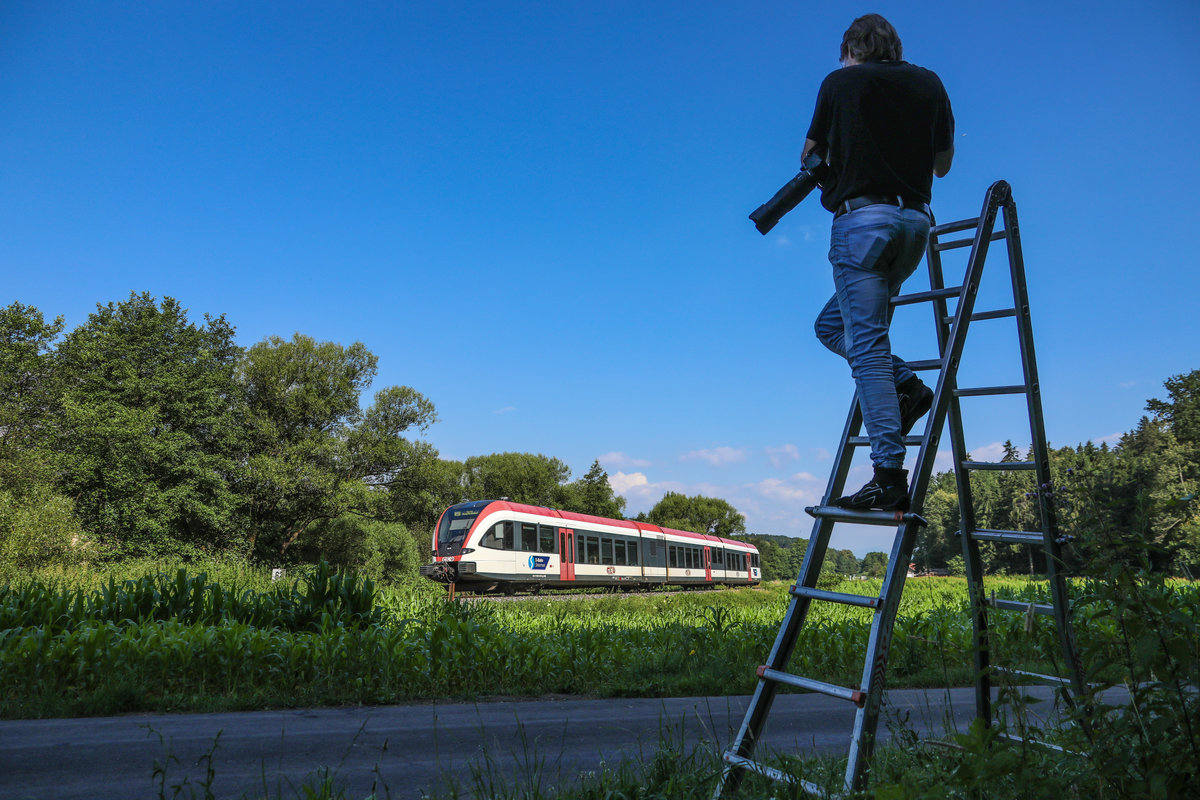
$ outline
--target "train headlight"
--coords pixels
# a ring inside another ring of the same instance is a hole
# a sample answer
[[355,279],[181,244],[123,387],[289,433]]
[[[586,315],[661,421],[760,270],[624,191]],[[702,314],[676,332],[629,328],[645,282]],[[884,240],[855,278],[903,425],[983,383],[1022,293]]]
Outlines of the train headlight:
[[471,574],[476,574],[476,564],[473,562],[458,562],[458,571],[460,575]]
[[467,554],[475,552],[475,548],[463,548],[461,551],[462,554]]

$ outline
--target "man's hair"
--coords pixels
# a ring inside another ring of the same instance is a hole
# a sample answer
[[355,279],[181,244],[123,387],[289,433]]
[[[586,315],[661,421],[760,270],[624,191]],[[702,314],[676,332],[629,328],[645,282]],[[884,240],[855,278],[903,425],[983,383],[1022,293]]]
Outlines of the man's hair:
[[900,38],[894,27],[880,14],[868,14],[855,19],[846,31],[841,46],[841,59],[843,63],[849,56],[861,63],[876,61],[897,61],[902,59],[902,46]]

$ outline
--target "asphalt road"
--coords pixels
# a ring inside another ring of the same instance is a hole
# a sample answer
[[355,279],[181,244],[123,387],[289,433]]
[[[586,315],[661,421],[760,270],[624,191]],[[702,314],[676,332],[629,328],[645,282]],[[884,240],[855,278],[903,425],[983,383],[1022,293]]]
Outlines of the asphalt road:
[[[750,698],[738,697],[603,700],[566,698],[447,704],[208,714],[142,714],[102,718],[0,721],[0,800],[91,800],[205,796],[204,786],[210,761],[213,773],[210,787],[215,798],[292,798],[306,781],[315,786],[323,769],[354,799],[371,794],[403,800],[415,799],[456,786],[471,797],[474,773],[525,782],[539,779],[544,787],[576,780],[581,774],[632,759],[648,760],[664,739],[687,748],[724,749],[735,736]],[[758,754],[765,750],[846,752],[855,708],[846,702],[813,694],[778,695]],[[886,717],[909,713],[909,728],[942,736],[950,721],[962,730],[975,714],[972,689],[898,690],[889,693],[879,734],[886,739]]]

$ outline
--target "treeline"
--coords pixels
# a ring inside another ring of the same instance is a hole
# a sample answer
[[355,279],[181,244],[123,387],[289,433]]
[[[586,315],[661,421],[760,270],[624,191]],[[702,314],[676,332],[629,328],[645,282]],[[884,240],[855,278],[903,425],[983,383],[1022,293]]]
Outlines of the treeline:
[[[797,580],[809,540],[779,535],[752,534],[746,538],[759,549],[764,580]],[[889,556],[882,552],[867,552],[861,560],[849,549],[838,550],[830,548],[826,552],[821,571],[829,575],[850,576],[884,577]]]
[[234,328],[223,315],[193,322],[177,300],[135,293],[123,302],[101,305],[77,328],[64,334],[62,318],[48,320],[39,309],[16,302],[0,310],[0,568],[27,568],[57,561],[143,557],[237,556],[276,564],[321,558],[378,573],[410,568],[427,558],[430,533],[442,508],[467,498],[498,497],[619,517],[625,502],[614,495],[598,462],[581,480],[569,481],[570,469],[558,459],[525,453],[486,454],[460,462],[443,459],[420,435],[438,418],[432,402],[410,386],[391,386],[376,390],[369,405],[361,397],[376,376],[377,358],[361,342],[345,346],[296,333],[289,339],[273,336],[245,349],[236,343]]
[[[1042,502],[1054,509],[1065,544],[1066,570],[1077,572],[1099,563],[1117,563],[1200,579],[1200,504],[1196,501],[1200,480],[1200,369],[1166,380],[1167,400],[1149,399],[1146,416],[1114,446],[1088,444],[1051,449],[1052,485],[1038,486],[1032,472],[975,471],[970,476],[978,527],[1005,530],[1040,530]],[[930,525],[921,535],[913,558],[921,569],[944,567],[955,573],[962,572],[958,495],[953,471],[934,476],[923,508]],[[1023,573],[1043,571],[1041,548],[982,544],[985,569],[994,572]],[[1006,441],[1002,461],[1027,461],[1033,457]]]
[[[438,419],[432,402],[410,386],[384,386],[365,405],[363,396],[376,377],[377,359],[364,345],[321,342],[297,332],[289,339],[273,336],[244,349],[224,315],[193,322],[177,300],[133,293],[126,301],[99,306],[80,327],[65,333],[62,318],[47,320],[39,309],[16,303],[0,309],[0,572],[57,562],[152,557],[230,556],[277,564],[323,559],[379,577],[412,572],[428,558],[430,534],[441,509],[465,499],[497,498],[618,518],[626,509],[598,461],[577,481],[563,461],[540,454],[500,453],[447,461],[421,435]],[[980,527],[1036,531],[1042,499],[1056,508],[1073,569],[1098,558],[1149,562],[1153,569],[1191,575],[1200,573],[1200,516],[1194,494],[1200,478],[1200,370],[1166,381],[1169,399],[1148,401],[1148,415],[1114,447],[1088,444],[1053,451],[1053,486],[1037,487],[1029,472],[976,472],[971,477]],[[936,475],[924,505],[929,524],[913,554],[919,568],[961,570],[957,497],[953,472]],[[747,538],[744,516],[723,499],[670,493],[637,519],[684,530]],[[795,578],[807,543],[786,537],[756,536],[766,578]],[[1037,552],[984,545],[990,570],[1006,572],[1041,571]],[[887,556],[874,552],[859,560],[849,550],[828,552],[826,568],[844,574],[882,575]],[[1026,459],[1009,443],[1004,459]]]

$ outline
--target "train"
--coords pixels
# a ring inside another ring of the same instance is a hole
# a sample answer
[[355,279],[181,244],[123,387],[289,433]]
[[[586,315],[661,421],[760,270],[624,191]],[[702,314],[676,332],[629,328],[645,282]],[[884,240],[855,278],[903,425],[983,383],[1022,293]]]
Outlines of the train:
[[461,502],[446,509],[440,517],[432,537],[433,561],[419,569],[422,577],[476,594],[590,587],[631,590],[669,586],[701,587],[757,585],[761,580],[760,555],[755,545],[722,537],[670,529],[643,522],[601,517],[501,500]]

